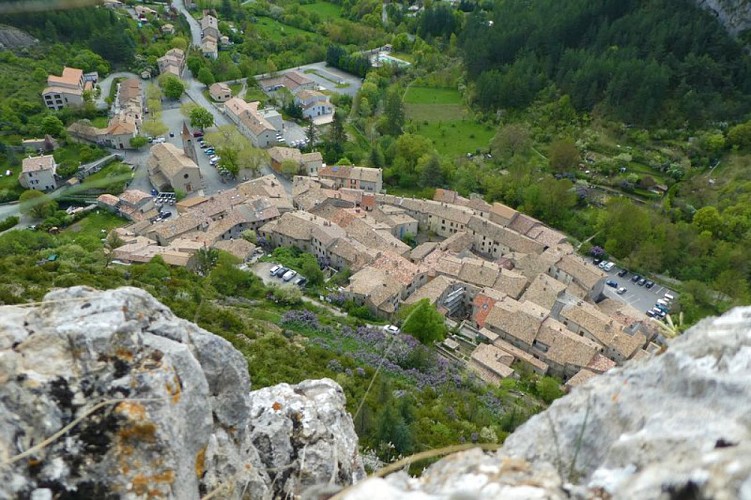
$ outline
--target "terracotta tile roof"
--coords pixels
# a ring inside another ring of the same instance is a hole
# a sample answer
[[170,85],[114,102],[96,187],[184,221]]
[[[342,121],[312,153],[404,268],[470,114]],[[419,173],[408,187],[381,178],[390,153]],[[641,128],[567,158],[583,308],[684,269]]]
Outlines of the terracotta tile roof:
[[425,242],[415,247],[410,253],[410,259],[414,261],[421,261],[437,247],[439,243],[433,242]]
[[544,274],[539,274],[532,282],[522,296],[522,300],[526,300],[537,304],[548,309],[552,309],[557,299],[566,289],[566,285]]
[[433,198],[434,202],[435,201],[447,203],[455,203],[458,197],[458,193],[456,191],[448,190],[440,188],[436,188]]
[[194,169],[198,170],[198,167],[193,160],[186,155],[182,150],[170,143],[154,144],[150,149],[151,155],[148,161],[151,168],[160,171],[170,180],[184,169]]
[[601,374],[616,366],[616,363],[608,358],[597,352],[587,366],[587,368],[598,374]]
[[532,355],[523,350],[516,347],[500,338],[497,338],[492,342],[494,346],[512,355],[516,359],[531,365],[542,373],[547,373],[549,367],[546,363],[536,358]]
[[473,303],[473,318],[478,327],[483,328],[487,317],[497,302],[496,298],[487,295],[483,293],[478,293],[475,297]]
[[510,222],[516,216],[518,212],[514,209],[503,204],[498,202],[491,204],[490,213],[495,215],[502,219]]
[[254,244],[243,239],[236,239],[234,240],[220,240],[214,243],[213,247],[227,252],[240,259],[245,259],[252,254],[256,247]]
[[236,117],[236,119],[246,126],[251,132],[257,136],[261,134],[265,131],[274,131],[276,130],[258,110],[259,102],[248,103],[238,97],[234,97],[225,102],[225,109],[227,113]]
[[119,196],[121,200],[127,203],[132,205],[136,205],[148,199],[153,197],[149,194],[137,189],[128,189]]
[[50,170],[54,171],[56,166],[54,158],[52,155],[45,155],[41,156],[24,158],[22,161],[22,172],[27,173]]
[[541,224],[539,221],[531,217],[521,213],[518,213],[516,217],[512,220],[508,226],[510,229],[520,234],[525,234],[529,231],[535,226]]
[[467,227],[474,232],[491,240],[497,242],[515,252],[540,254],[546,249],[542,243],[535,241],[512,230],[478,216],[473,216],[469,222]]
[[571,277],[587,290],[594,288],[599,281],[607,276],[606,274],[577,255],[565,255],[556,263],[556,267]]
[[497,332],[504,332],[530,346],[537,336],[539,328],[549,313],[548,310],[534,304],[528,302],[520,303],[512,299],[508,299],[501,302],[497,302],[485,320],[485,327]]
[[545,353],[546,359],[554,362],[560,365],[567,365],[581,367],[587,367],[601,347],[595,342],[571,332],[561,323],[551,318],[547,318],[542,324],[536,338],[537,346],[541,343],[547,346]]
[[583,384],[589,380],[597,376],[597,374],[590,370],[585,368],[582,368],[572,377],[565,383],[565,387],[570,390]]
[[382,178],[382,169],[365,167],[345,166],[335,166],[329,166],[319,169],[318,175],[322,178],[332,178],[354,180],[358,180],[368,182],[379,182]]
[[503,292],[514,299],[518,299],[524,291],[528,283],[528,278],[522,274],[502,268],[493,286],[493,288]]
[[479,344],[472,353],[470,359],[469,367],[485,381],[489,383],[496,383],[501,379],[514,375],[514,370],[510,367],[514,357],[492,345],[486,344]]
[[419,288],[404,301],[405,304],[411,304],[426,298],[434,305],[446,291],[450,287],[454,285],[457,281],[441,276],[439,276]]
[[458,231],[450,236],[446,239],[440,242],[439,246],[442,250],[446,250],[453,253],[457,253],[457,254],[470,249],[473,243],[473,237],[468,231]]
[[118,197],[110,194],[108,192],[97,197],[97,202],[114,208],[120,201]]
[[412,283],[418,275],[424,272],[422,268],[412,263],[408,260],[395,253],[389,252],[382,252],[371,265],[370,267],[381,271],[391,278],[391,280],[406,286]]
[[61,76],[49,75],[47,79],[48,86],[52,87],[59,86],[66,87],[70,86],[74,87],[79,85],[81,80],[83,77],[83,71],[76,68],[64,67]]

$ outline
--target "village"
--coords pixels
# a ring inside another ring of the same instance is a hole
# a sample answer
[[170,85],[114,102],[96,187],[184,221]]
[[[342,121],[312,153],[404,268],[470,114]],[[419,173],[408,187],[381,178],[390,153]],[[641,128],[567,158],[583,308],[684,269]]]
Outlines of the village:
[[[344,296],[382,320],[393,321],[401,307],[427,298],[452,325],[452,335],[436,347],[444,356],[464,363],[489,384],[514,375],[516,361],[538,374],[558,376],[570,387],[632,359],[658,351],[659,323],[612,294],[604,293],[609,274],[578,254],[565,235],[501,203],[488,203],[479,197],[466,198],[451,190],[437,189],[432,201],[386,194],[381,169],[346,165],[325,165],[319,152],[287,147],[285,136],[290,128],[277,110],[234,96],[226,83],[213,83],[208,90],[216,123],[231,123],[254,147],[266,149],[267,161],[258,177],[253,170],[239,172],[245,182],[227,184],[216,157],[203,139],[203,131],[191,130],[185,121],[168,138],[152,138],[144,166],[145,176],[120,195],[101,194],[95,205],[130,220],[131,224],[115,230],[117,247],[112,249],[113,262],[124,264],[147,262],[157,255],[170,265],[194,267],[198,252],[210,247],[227,252],[246,262],[278,247],[293,247],[313,255],[323,269],[351,271],[349,283],[340,290]],[[71,138],[117,150],[132,149],[147,114],[144,82],[134,77],[118,83],[106,128],[98,128],[84,120],[67,127]],[[330,122],[335,109],[314,80],[295,70],[261,79],[260,88],[269,94],[286,88],[313,126]],[[98,77],[67,66],[59,77],[51,74],[42,96],[50,110],[83,103],[83,93],[91,91]],[[19,180],[24,187],[47,192],[59,187],[52,155],[25,158]],[[216,58],[217,44],[227,43],[214,17],[206,12],[201,20],[202,54]],[[187,54],[174,47],[157,61],[160,74],[184,75]],[[305,141],[290,141],[300,148]],[[175,192],[186,196],[178,201]]]

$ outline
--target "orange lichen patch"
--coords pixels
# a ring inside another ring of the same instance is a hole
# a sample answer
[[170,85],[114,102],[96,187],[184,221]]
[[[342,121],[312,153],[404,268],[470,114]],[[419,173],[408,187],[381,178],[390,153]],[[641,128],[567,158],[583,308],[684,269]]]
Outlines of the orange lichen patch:
[[196,476],[200,479],[203,475],[205,471],[205,465],[206,447],[204,447],[196,454],[195,464],[195,468]]
[[[161,484],[172,484],[176,478],[173,470],[166,470],[154,475],[148,476],[141,474],[136,475],[132,480],[133,490],[137,495],[145,495],[148,493],[148,497],[159,497],[166,496],[165,492],[161,492],[156,488],[152,488]],[[153,487],[149,489],[150,485]]]
[[132,362],[133,358],[133,354],[130,350],[120,347],[115,351],[115,355],[120,359],[124,361]]
[[123,441],[138,441],[152,443],[156,440],[156,426],[151,422],[147,422],[143,423],[139,423],[125,426],[119,430],[118,434]]
[[179,402],[181,394],[181,385],[179,377],[175,374],[172,382],[168,382],[166,385],[167,392],[170,394],[172,403],[175,404]]
[[277,411],[281,410],[282,406],[279,402],[274,402],[272,406],[272,409],[276,411]]
[[116,406],[116,411],[131,420],[142,420],[147,418],[147,413],[145,407],[141,404],[137,402],[123,401]]

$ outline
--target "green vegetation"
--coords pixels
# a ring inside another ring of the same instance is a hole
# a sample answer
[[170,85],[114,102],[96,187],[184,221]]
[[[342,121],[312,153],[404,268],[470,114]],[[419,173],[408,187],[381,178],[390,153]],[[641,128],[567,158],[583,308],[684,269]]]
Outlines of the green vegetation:
[[1,221],[0,222],[0,231],[4,231],[9,229],[15,226],[19,223],[20,218],[17,216],[10,216]]
[[401,328],[403,332],[411,335],[424,344],[429,345],[437,341],[441,341],[446,336],[447,330],[443,316],[428,299],[423,299],[409,307],[404,307],[400,310],[400,314],[404,318],[404,322]]
[[125,185],[132,179],[133,175],[131,167],[120,162],[113,162],[103,168],[99,171],[84,179],[81,185],[82,190],[102,193],[119,194],[125,190]]
[[317,1],[312,3],[302,4],[300,5],[300,9],[310,14],[315,14],[322,20],[326,21],[341,18],[342,10],[340,6],[333,3],[322,1]]
[[[334,316],[324,309],[303,302],[293,306],[284,305],[277,290],[269,290],[255,275],[236,269],[236,259],[222,252],[209,258],[202,277],[183,268],[169,267],[157,256],[149,264],[113,265],[104,251],[101,239],[106,232],[125,221],[107,213],[99,212],[90,214],[54,235],[39,231],[11,231],[0,236],[0,303],[11,304],[39,300],[52,288],[86,284],[102,290],[127,285],[140,287],[153,295],[177,314],[227,339],[247,358],[250,373],[255,389],[282,382],[295,383],[310,378],[331,377],[343,386],[362,447],[374,450],[381,459],[389,460],[400,454],[440,447],[462,441],[499,441],[529,416],[542,408],[545,404],[536,396],[537,378],[525,373],[519,382],[510,381],[502,387],[489,387],[481,384],[409,337],[388,335],[380,331],[356,326],[352,318]],[[384,357],[383,366],[376,377],[376,368]],[[54,262],[46,260],[52,253],[58,256]]]
[[450,120],[445,122],[434,122],[426,124],[417,123],[414,127],[415,133],[430,139],[436,150],[442,155],[452,158],[468,153],[474,154],[479,150],[486,150],[489,142],[494,134],[494,129],[471,120]]

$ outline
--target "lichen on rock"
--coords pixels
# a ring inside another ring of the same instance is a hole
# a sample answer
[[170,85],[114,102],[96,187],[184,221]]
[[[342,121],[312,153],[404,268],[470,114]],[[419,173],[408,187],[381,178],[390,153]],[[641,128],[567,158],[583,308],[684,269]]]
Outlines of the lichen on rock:
[[[103,498],[109,496],[125,498],[151,497],[193,499],[215,491],[219,498],[269,498],[300,495],[303,486],[325,479],[344,486],[363,475],[352,421],[345,410],[342,389],[330,379],[251,392],[246,360],[227,341],[173,315],[170,310],[141,289],[125,288],[100,292],[82,286],[50,292],[41,304],[29,307],[7,306],[0,309],[3,320],[0,329],[0,498]],[[253,443],[265,435],[272,440],[273,459],[260,453]],[[278,400],[296,412],[259,409],[265,399]],[[33,448],[79,419],[78,423],[46,445]],[[269,465],[286,470],[285,481]],[[294,431],[290,436],[275,435],[290,428]],[[286,439],[286,447],[277,446]],[[333,467],[339,469],[329,477]]]

